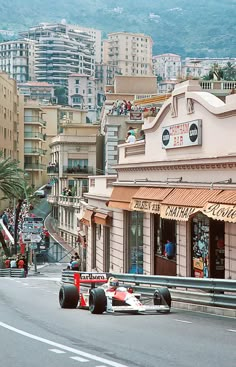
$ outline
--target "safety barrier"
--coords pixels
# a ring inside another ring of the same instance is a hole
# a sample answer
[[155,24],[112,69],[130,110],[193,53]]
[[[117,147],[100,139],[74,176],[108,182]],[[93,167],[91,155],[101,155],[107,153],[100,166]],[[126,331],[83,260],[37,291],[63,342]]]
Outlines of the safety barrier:
[[[170,290],[173,301],[201,305],[213,306],[236,309],[236,280],[232,280],[209,278],[174,277],[168,276],[143,275],[135,274],[109,273],[109,276],[112,276],[116,278],[125,285],[133,287],[139,293],[148,295],[152,295],[157,287],[163,286],[167,286]],[[74,271],[68,270],[63,270],[62,275],[62,282],[73,284],[74,282]]]
[[0,277],[12,277],[21,278],[25,277],[25,273],[24,269],[12,268],[8,268],[6,269],[0,269]]

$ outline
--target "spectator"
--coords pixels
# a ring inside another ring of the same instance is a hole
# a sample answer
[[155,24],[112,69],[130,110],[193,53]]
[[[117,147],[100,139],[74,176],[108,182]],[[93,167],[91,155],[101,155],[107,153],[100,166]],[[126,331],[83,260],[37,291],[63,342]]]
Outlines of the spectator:
[[129,127],[128,134],[129,132],[134,136],[135,136],[135,132],[133,127]]
[[8,257],[5,261],[5,268],[10,268],[10,260]]
[[169,240],[167,240],[167,243],[165,245],[165,255],[167,258],[168,259],[173,259],[175,256],[175,244]]
[[143,130],[140,130],[139,134],[139,138],[136,140],[139,141],[145,140],[145,134]]
[[10,268],[17,268],[17,266],[16,259],[14,258],[12,258],[10,262]]
[[128,132],[127,136],[126,143],[135,143],[136,139],[134,135],[131,134],[131,132]]

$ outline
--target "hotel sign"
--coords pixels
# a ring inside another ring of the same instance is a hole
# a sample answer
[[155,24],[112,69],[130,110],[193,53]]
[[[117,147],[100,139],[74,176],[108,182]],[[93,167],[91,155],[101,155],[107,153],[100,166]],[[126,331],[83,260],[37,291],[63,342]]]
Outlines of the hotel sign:
[[161,218],[172,219],[172,220],[183,221],[188,221],[189,217],[200,210],[199,208],[193,207],[178,206],[166,205],[161,205],[161,209],[160,214]]
[[160,214],[160,203],[157,201],[146,200],[138,199],[132,199],[130,205],[130,209],[131,209],[135,211],[139,211],[148,212],[154,214]]
[[236,205],[218,204],[211,203],[207,203],[205,207],[204,208],[203,213],[209,217],[217,220],[228,221],[226,222],[236,223]]
[[162,149],[169,149],[185,147],[199,145],[201,145],[202,141],[202,120],[194,120],[189,122],[185,122],[169,126],[163,127],[162,130]]

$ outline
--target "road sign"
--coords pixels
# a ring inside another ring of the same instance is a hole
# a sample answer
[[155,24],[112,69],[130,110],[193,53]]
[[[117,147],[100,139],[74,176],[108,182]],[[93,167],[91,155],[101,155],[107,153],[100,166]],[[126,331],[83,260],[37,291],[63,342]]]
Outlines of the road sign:
[[31,249],[33,250],[37,249],[38,245],[37,247],[37,243],[31,243],[30,246]]

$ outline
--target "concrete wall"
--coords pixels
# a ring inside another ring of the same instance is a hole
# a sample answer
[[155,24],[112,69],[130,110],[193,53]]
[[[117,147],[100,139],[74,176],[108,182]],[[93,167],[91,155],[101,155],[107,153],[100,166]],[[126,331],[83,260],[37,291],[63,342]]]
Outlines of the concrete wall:
[[114,86],[115,93],[124,93],[129,94],[127,93],[138,94],[156,94],[157,92],[157,80],[156,76],[116,76]]

